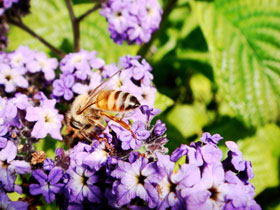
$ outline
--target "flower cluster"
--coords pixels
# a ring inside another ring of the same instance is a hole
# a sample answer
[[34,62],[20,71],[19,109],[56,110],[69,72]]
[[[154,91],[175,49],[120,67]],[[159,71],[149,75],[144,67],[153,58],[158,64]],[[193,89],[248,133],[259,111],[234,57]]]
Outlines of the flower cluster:
[[[153,120],[160,110],[153,108],[155,89],[152,84],[151,66],[144,60],[139,57],[125,56],[120,58],[118,66],[114,64],[106,65],[104,61],[96,56],[96,52],[83,51],[69,54],[59,63],[61,72],[59,79],[55,79],[55,70],[58,65],[57,59],[47,58],[45,54],[32,51],[26,47],[21,47],[13,52],[0,54],[0,82],[1,86],[0,111],[0,207],[21,209],[36,208],[40,203],[41,197],[48,203],[52,203],[56,200],[61,209],[103,208],[108,209],[251,209],[261,209],[254,199],[254,188],[250,181],[254,176],[251,163],[243,159],[242,154],[235,143],[231,141],[224,142],[229,150],[226,158],[222,161],[223,153],[216,145],[222,138],[218,133],[212,136],[208,133],[204,133],[199,141],[186,145],[182,145],[169,155],[165,145],[168,141],[166,135],[167,127],[159,120]],[[120,119],[128,126],[106,118],[102,123],[105,129],[98,133],[98,138],[87,139],[77,133],[72,135],[67,129],[69,125],[63,120],[63,116],[71,105],[71,99],[77,94],[93,89],[102,82],[107,80],[111,89],[117,89],[134,94],[143,105],[124,115],[117,114],[113,116]],[[46,157],[45,151],[37,151],[35,144],[39,142],[49,140],[48,135],[53,139],[62,140],[66,148],[56,148],[55,157]],[[24,196],[18,201],[10,201],[5,193],[16,192]],[[23,184],[18,184],[17,179],[21,180]],[[57,100],[62,97],[66,100]]]
[[[28,47],[20,46],[18,49],[10,53],[2,53],[0,56],[1,61],[0,66],[0,86],[4,86],[6,93],[11,93],[15,92],[17,88],[24,88],[26,89],[31,86],[36,84],[36,87],[40,87],[40,89],[44,89],[44,85],[47,86],[49,82],[55,78],[55,70],[58,66],[58,62],[56,58],[48,58],[45,53],[30,50]],[[42,80],[41,74],[43,74],[45,79]]]
[[120,1],[118,0],[110,0],[103,4],[100,14],[106,18],[109,24],[109,30],[111,37],[116,43],[120,44],[124,41],[126,41],[130,44],[135,42],[138,44],[145,43],[149,41],[153,32],[158,29],[161,19],[162,10],[157,0],[135,0],[137,1],[125,0]]
[[71,53],[64,57],[60,63],[60,68],[62,72],[59,77],[53,83],[53,96],[58,99],[62,97],[67,101],[71,100],[74,96],[74,94],[81,94],[90,90],[92,90],[96,87],[103,81],[107,79],[115,73],[121,68],[123,69],[121,72],[113,77],[107,86],[114,90],[119,90],[130,93],[137,97],[141,104],[152,105],[154,102],[156,89],[152,86],[152,82],[153,77],[151,73],[152,68],[146,61],[145,59],[140,60],[140,56],[125,56],[120,58],[119,67],[115,64],[105,65],[105,61],[100,58],[96,57],[96,52],[94,51],[90,52],[83,50],[77,53]]

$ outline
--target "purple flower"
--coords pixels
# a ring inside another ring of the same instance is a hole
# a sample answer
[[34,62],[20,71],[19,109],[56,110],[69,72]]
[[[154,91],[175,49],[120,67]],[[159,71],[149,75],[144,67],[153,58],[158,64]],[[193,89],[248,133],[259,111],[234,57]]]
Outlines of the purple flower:
[[116,43],[120,44],[124,41],[126,41],[130,44],[135,42],[138,44],[149,41],[152,33],[158,29],[161,19],[162,10],[157,0],[151,0],[153,1],[145,0],[129,1],[125,1],[109,0],[108,2],[103,4],[103,7],[100,14],[106,18],[109,24],[109,30],[111,37]]
[[141,112],[145,115],[147,116],[147,122],[150,123],[150,122],[154,116],[160,113],[161,111],[158,109],[153,108],[149,108],[149,106],[148,105],[144,105],[140,107]]
[[20,160],[15,160],[17,153],[17,149],[16,145],[12,142],[8,141],[5,148],[3,148],[0,152],[0,166],[1,164],[0,171],[0,180],[5,190],[10,191],[8,192],[14,191],[15,186],[16,174],[14,173],[22,174],[29,173],[31,170],[30,164],[24,161]]
[[147,159],[141,157],[132,163],[125,162],[120,160],[117,167],[110,175],[117,178],[121,180],[119,181],[114,193],[116,194],[117,204],[121,206],[124,205],[129,204],[131,200],[137,197],[141,198],[144,201],[148,203],[149,208],[153,208],[156,207],[158,200],[158,194],[154,186],[151,182],[157,180],[157,176],[158,172],[155,163],[148,163]]
[[183,189],[187,190],[196,184],[200,181],[200,170],[196,165],[192,164],[184,164],[180,167],[178,171],[174,171],[175,163],[170,161],[170,157],[167,155],[162,155],[159,153],[157,153],[157,164],[162,176],[161,180],[156,182],[159,195],[159,200],[158,209],[162,210],[172,206],[173,208],[182,206],[180,198],[180,194]]
[[102,195],[100,190],[95,184],[99,181],[99,177],[92,171],[90,171],[81,166],[77,166],[73,168],[71,166],[66,172],[69,176],[70,178],[65,188],[67,192],[67,196],[69,200],[70,203],[82,203],[86,197],[90,202],[96,203],[100,203],[101,201]]
[[155,135],[160,136],[161,136],[165,133],[166,129],[165,123],[162,123],[161,120],[157,120],[155,126],[154,124],[153,132]]
[[236,143],[232,141],[228,141],[224,144],[231,150],[228,152],[228,156],[223,162],[224,167],[227,169],[235,171],[242,171],[245,169],[245,165],[246,161],[243,158],[242,154],[239,149]]
[[27,210],[28,208],[28,204],[27,202],[19,201],[10,201],[7,195],[2,191],[0,191],[0,205],[2,209],[11,210],[15,210],[13,209],[20,210]]
[[18,3],[19,0],[3,0],[3,4],[4,8],[8,8],[12,7],[13,2],[14,3]]
[[214,134],[212,137],[211,134],[207,132],[204,133],[203,133],[201,138],[200,139],[202,142],[206,144],[207,143],[211,143],[216,145],[218,142],[219,141],[224,138],[222,137],[218,134]]
[[5,92],[10,93],[15,91],[17,86],[18,87],[27,88],[28,86],[28,82],[23,76],[24,72],[25,74],[25,69],[24,69],[20,67],[13,67],[13,68],[5,64],[0,64],[0,84],[4,85],[5,87]]
[[72,73],[74,74],[76,78],[83,80],[87,79],[88,74],[90,74],[92,68],[98,69],[103,67],[104,66],[104,62],[101,58],[96,58],[96,52],[94,51],[89,52],[85,50],[81,50],[80,52],[75,53],[71,53],[65,56],[62,60],[60,64],[60,68],[64,74]]
[[28,107],[33,106],[30,103],[28,98],[27,95],[20,93],[16,93],[14,98],[11,99],[11,101],[17,108],[21,110],[24,110]]
[[23,67],[27,64],[33,60],[34,56],[35,53],[27,47],[25,46],[19,46],[16,51],[13,52],[8,54],[8,56],[10,60],[11,66],[16,67]]
[[46,158],[44,161],[43,166],[44,170],[48,171],[52,170],[55,166],[55,164],[53,160],[49,158]]
[[59,182],[63,176],[63,171],[60,167],[55,167],[50,171],[48,175],[42,170],[41,169],[37,169],[32,172],[32,176],[40,183],[38,184],[30,184],[30,193],[33,195],[37,195],[42,194],[44,197],[47,203],[49,203],[53,202],[55,198],[55,194],[60,193],[64,185],[63,183],[59,183]]
[[78,93],[76,94],[81,94],[89,91],[94,89],[96,87],[102,82],[101,75],[99,73],[95,72],[90,72],[88,76],[89,76],[89,80],[90,80],[89,84],[75,83],[72,88],[73,92]]
[[73,93],[71,89],[71,88],[74,84],[75,80],[74,76],[70,74],[66,75],[62,74],[60,75],[60,79],[55,80],[53,83],[53,95],[59,97],[64,96],[64,99],[67,100],[71,100],[73,97]]
[[36,138],[45,138],[47,134],[49,134],[54,138],[62,141],[62,137],[60,133],[61,123],[63,116],[59,114],[58,115],[58,110],[55,109],[55,105],[56,101],[54,100],[43,100],[40,107],[28,107],[26,111],[26,115],[25,119],[28,121],[32,122],[36,122],[33,128],[31,135]]
[[125,129],[114,123],[110,124],[111,129],[116,133],[118,138],[122,143],[122,148],[123,150],[134,149],[140,148],[142,144],[142,141],[146,139],[150,136],[150,132],[147,130],[146,129],[144,123],[140,121],[135,121],[132,126],[132,130],[134,133],[136,137],[136,140],[133,136],[131,132]]
[[93,143],[95,143],[93,151],[88,154],[88,155],[84,157],[83,162],[83,164],[87,166],[91,169],[97,171],[106,163],[109,156],[108,152],[106,151],[105,144],[104,142],[100,143],[96,141]]
[[58,62],[56,58],[47,58],[46,54],[42,52],[38,53],[35,53],[34,56],[33,60],[27,63],[27,68],[29,71],[29,72],[33,73],[41,71],[43,72],[46,80],[52,80],[55,78],[55,74],[54,70],[57,68],[58,64]]

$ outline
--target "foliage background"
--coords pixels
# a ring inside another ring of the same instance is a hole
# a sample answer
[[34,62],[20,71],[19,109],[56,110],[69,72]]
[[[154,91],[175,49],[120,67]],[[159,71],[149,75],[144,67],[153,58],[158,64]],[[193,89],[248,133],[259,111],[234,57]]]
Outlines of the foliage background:
[[[280,90],[280,0],[227,0],[205,1],[183,0],[162,0],[161,4],[164,9],[163,19],[160,30],[156,32],[150,42],[141,46],[116,45],[109,37],[106,20],[96,12],[87,17],[81,24],[81,48],[88,50],[96,50],[100,56],[107,62],[117,62],[119,57],[128,54],[134,55],[139,54],[146,58],[153,67],[154,83],[158,90],[155,107],[162,109],[162,113],[157,117],[166,123],[169,142],[168,146],[171,151],[182,143],[188,143],[198,138],[202,132],[219,133],[227,140],[235,140],[241,148],[244,158],[252,161],[255,177],[252,182],[256,188],[256,201],[265,209],[280,209],[280,165],[280,130],[279,126]],[[32,0],[31,5],[31,14],[22,19],[27,25],[55,46],[67,52],[73,51],[72,28],[65,2],[61,0],[44,0],[38,1]],[[19,28],[11,27],[9,34],[10,43],[8,50],[14,50],[20,45],[27,45],[32,49],[42,50],[54,56],[46,47]],[[54,148],[62,145],[57,141],[50,139],[42,142],[36,146],[45,150],[50,157],[54,157]],[[74,12],[78,16],[93,6],[88,0],[74,0]],[[222,149],[224,140],[220,145]]]

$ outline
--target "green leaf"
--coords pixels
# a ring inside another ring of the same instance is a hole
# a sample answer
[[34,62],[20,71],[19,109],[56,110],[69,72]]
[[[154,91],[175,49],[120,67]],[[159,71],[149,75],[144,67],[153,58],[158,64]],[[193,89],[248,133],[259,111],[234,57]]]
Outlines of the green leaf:
[[211,59],[215,74],[215,78],[218,84],[221,95],[243,120],[249,125],[262,125],[269,122],[274,122],[279,118],[280,96],[280,29],[279,25],[280,19],[280,1],[270,0],[218,0],[212,3],[200,2],[192,2],[192,6],[196,13],[201,27],[206,38],[211,55]]
[[280,146],[280,128],[273,124],[269,124],[264,127],[258,130],[255,136],[248,138],[238,142],[239,147],[243,154],[244,159],[252,162],[253,169],[255,176],[251,182],[256,188],[256,193],[258,194],[268,187],[275,187],[279,185],[279,174],[278,167],[279,169]]
[[194,98],[196,101],[201,102],[207,104],[211,101],[213,96],[211,88],[211,82],[208,78],[201,74],[196,74],[192,76],[190,80],[190,87],[191,87]]
[[38,143],[34,144],[36,151],[44,151],[47,157],[54,159],[56,155],[55,154],[55,149],[58,148],[65,148],[65,144],[62,142],[58,140],[52,139],[49,135],[45,138],[40,140]]
[[[73,49],[73,37],[72,28],[68,12],[64,1],[49,0],[47,1],[31,1],[31,14],[26,16],[23,20],[25,24],[56,47],[60,47],[68,51]],[[108,30],[108,25],[105,18],[100,15],[99,11],[95,11],[83,20],[80,27],[81,37],[81,48],[88,50],[95,50],[98,52],[98,56],[104,59],[108,62],[117,62],[119,57],[128,54],[135,55],[139,47],[138,46],[118,45],[111,40]],[[49,52],[49,49],[45,47],[42,43],[32,37],[28,34],[17,27],[13,26],[10,31],[9,36],[10,43],[9,50],[15,50],[20,45],[26,45],[33,49]],[[91,4],[78,4],[74,5],[74,10],[77,17],[89,9],[93,7],[94,4],[90,3]]]
[[163,112],[166,110],[166,109],[174,104],[174,101],[170,98],[165,95],[158,92],[156,92],[156,96],[155,103],[154,107],[160,109],[162,113]]
[[168,113],[167,117],[167,121],[172,125],[177,128],[184,137],[188,137],[193,135],[196,134],[200,134],[202,131],[202,127],[207,124],[208,118],[207,118],[205,105],[197,103],[192,106],[190,105],[177,105]]

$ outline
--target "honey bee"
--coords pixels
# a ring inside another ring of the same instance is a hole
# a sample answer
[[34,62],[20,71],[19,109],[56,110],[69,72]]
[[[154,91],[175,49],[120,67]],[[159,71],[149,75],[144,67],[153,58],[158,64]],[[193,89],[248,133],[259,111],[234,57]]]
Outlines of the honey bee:
[[111,76],[105,81],[104,81],[93,90],[87,92],[76,97],[74,100],[69,113],[67,115],[67,124],[78,131],[82,136],[91,141],[93,137],[101,141],[101,140],[97,134],[97,127],[103,131],[104,131],[105,127],[102,123],[105,118],[112,120],[119,124],[126,129],[131,132],[132,136],[136,138],[134,133],[129,125],[120,118],[116,116],[112,115],[112,113],[121,113],[123,116],[127,113],[139,107],[140,103],[136,97],[129,93],[118,90],[113,90],[107,86],[108,82],[123,69],[121,69]]

